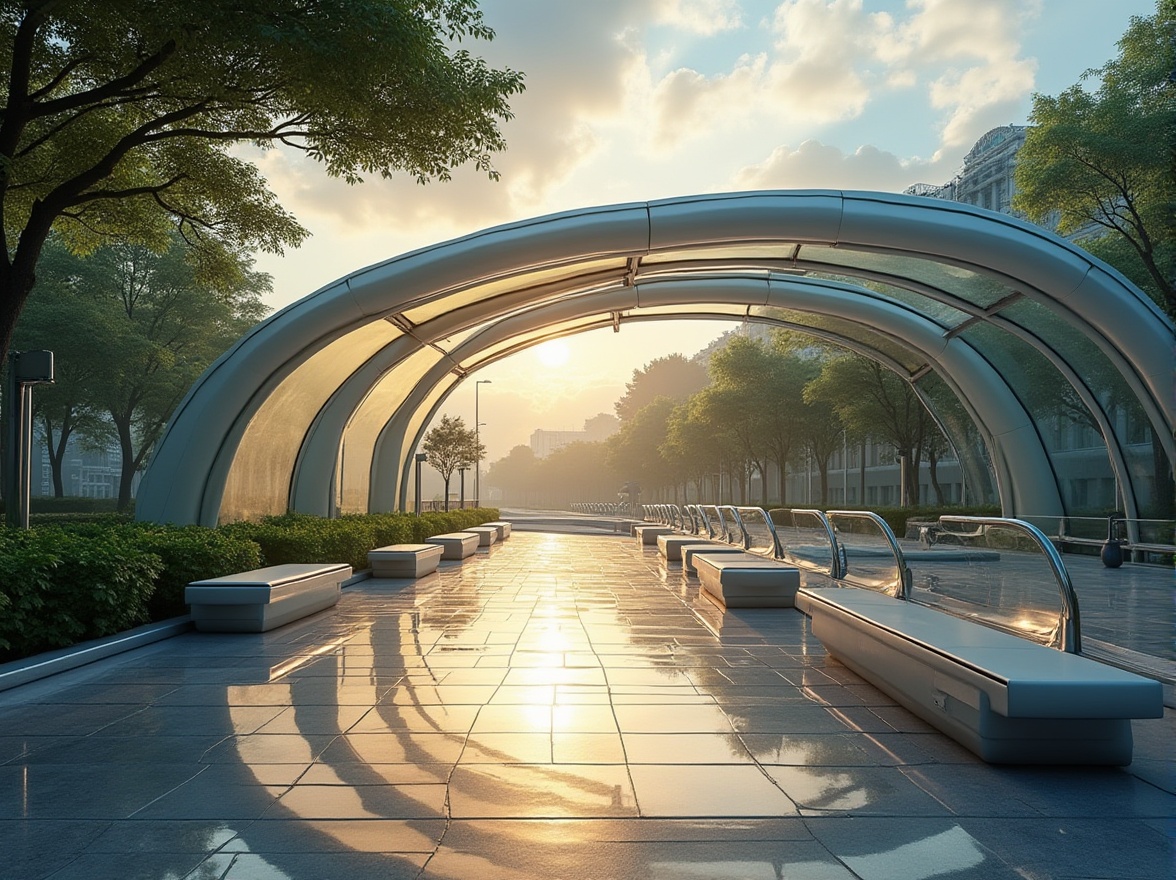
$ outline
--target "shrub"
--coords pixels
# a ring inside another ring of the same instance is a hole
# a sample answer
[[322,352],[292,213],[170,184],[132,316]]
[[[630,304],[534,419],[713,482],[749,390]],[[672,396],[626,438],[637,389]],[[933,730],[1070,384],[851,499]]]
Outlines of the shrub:
[[0,589],[6,597],[7,610],[0,618],[0,636],[12,656],[26,655],[120,632],[147,620],[147,602],[163,564],[157,555],[146,553],[123,534],[112,532],[97,538],[54,528],[39,528],[26,531],[0,530]]
[[192,526],[181,527],[140,524],[131,532],[135,544],[145,552],[159,556],[162,564],[148,608],[151,620],[159,620],[188,613],[188,607],[184,601],[184,589],[189,582],[255,569],[261,566],[261,550],[257,543],[223,530]]

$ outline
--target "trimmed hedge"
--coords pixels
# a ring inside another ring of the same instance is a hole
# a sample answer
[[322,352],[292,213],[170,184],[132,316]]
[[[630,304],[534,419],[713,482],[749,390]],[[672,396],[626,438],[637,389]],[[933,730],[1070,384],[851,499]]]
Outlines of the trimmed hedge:
[[8,606],[0,617],[0,639],[6,644],[5,659],[28,655],[123,631],[147,621],[147,603],[163,566],[159,556],[145,552],[125,535],[112,531],[98,540],[57,528],[42,528],[28,531],[0,530],[0,581]]
[[498,509],[482,508],[421,515],[381,514],[326,519],[293,513],[253,523],[235,523],[215,528],[173,526],[105,520],[35,527],[27,531],[0,528],[0,662],[117,633],[149,620],[162,620],[188,612],[182,594],[188,582],[273,565],[294,562],[346,562],[356,569],[367,569],[367,551],[386,544],[420,542],[431,536],[498,519]]
[[261,547],[264,565],[273,565],[300,562],[345,562],[357,570],[368,569],[367,554],[371,549],[397,543],[418,543],[433,535],[459,530],[497,519],[499,511],[490,507],[438,513],[427,513],[420,516],[399,513],[352,515],[331,519],[302,514],[288,514],[268,517],[258,522],[238,522],[222,526],[217,530],[255,542]]

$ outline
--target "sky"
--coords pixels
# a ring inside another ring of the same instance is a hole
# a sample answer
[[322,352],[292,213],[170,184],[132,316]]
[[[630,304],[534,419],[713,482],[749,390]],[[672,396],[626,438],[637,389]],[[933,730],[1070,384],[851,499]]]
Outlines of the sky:
[[[994,126],[1027,123],[1033,93],[1056,94],[1113,57],[1131,16],[1155,13],[1152,0],[594,0],[482,0],[481,7],[496,39],[466,45],[493,65],[524,71],[528,89],[511,101],[514,117],[502,126],[509,149],[494,158],[499,182],[471,169],[457,169],[451,182],[419,185],[407,177],[350,185],[327,177],[316,163],[293,153],[270,149],[256,161],[281,201],[313,234],[306,244],[281,256],[259,255],[256,268],[274,277],[271,305],[278,309],[366,265],[499,224],[582,207],[714,192],[760,189],[821,188],[900,191],[915,183],[943,184],[953,177],[973,143]],[[598,412],[610,412],[636,368],[676,351],[690,357],[732,325],[682,321],[624,326],[620,334],[600,330],[522,353],[478,372],[481,433],[490,463],[528,440],[533,429],[575,430]],[[447,400],[444,412],[474,423],[474,381],[469,379]]]

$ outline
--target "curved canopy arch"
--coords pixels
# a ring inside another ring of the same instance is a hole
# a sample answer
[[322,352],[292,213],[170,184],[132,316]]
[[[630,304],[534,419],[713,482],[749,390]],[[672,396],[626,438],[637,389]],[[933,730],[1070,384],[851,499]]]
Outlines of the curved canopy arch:
[[209,524],[294,509],[323,514],[388,509],[404,499],[410,455],[430,415],[462,380],[491,362],[545,339],[633,321],[723,317],[804,327],[875,357],[910,378],[934,409],[928,376],[960,400],[982,438],[1005,515],[1063,515],[1068,511],[1065,481],[1057,466],[1045,389],[1066,388],[1098,431],[1128,516],[1135,515],[1155,473],[1151,450],[1137,450],[1140,425],[1149,426],[1168,461],[1172,461],[1172,324],[1146,296],[1109,267],[1046,231],[1009,217],[954,203],[881,192],[787,191],[708,195],[588,209],[503,226],[410,253],[356,272],[296,302],[253,329],[203,375],[176,411],[140,488],[136,510],[141,519]]

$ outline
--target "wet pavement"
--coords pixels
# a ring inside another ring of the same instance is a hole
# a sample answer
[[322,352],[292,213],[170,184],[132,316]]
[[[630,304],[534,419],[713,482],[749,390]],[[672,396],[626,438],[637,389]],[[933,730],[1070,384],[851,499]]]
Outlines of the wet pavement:
[[1176,767],[1174,715],[1134,723],[1135,761],[1127,768],[1012,768],[986,765],[825,655],[802,614],[790,609],[723,612],[697,595],[697,583],[625,536],[515,531],[509,540],[419,581],[366,580],[346,590],[338,607],[263,635],[188,634],[0,694],[0,878],[290,878],[536,878],[844,878],[914,880],[925,878],[1163,878],[1173,876]]

